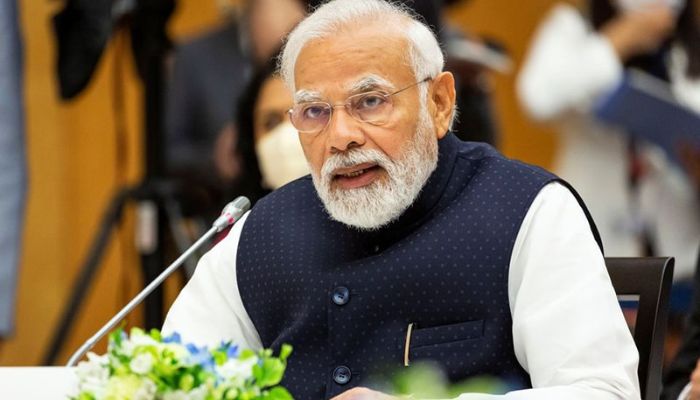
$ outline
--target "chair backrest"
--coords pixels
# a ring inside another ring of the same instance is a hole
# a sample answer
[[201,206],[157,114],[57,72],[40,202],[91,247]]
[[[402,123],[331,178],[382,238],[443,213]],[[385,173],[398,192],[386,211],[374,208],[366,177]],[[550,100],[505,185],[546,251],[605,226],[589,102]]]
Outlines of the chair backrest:
[[630,295],[639,296],[637,315],[633,336],[640,355],[638,373],[641,392],[643,400],[656,400],[660,397],[663,360],[664,343],[668,314],[670,290],[672,281],[674,262],[672,257],[665,258],[606,258],[606,265],[617,296]]

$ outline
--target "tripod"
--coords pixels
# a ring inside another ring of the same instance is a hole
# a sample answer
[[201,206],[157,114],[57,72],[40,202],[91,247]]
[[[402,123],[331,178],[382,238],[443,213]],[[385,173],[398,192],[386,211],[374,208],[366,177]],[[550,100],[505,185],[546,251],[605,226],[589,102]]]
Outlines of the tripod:
[[[52,339],[49,349],[44,358],[44,365],[51,365],[56,363],[58,355],[69,334],[84,299],[98,269],[113,230],[121,220],[125,206],[131,202],[137,202],[139,206],[149,208],[158,214],[150,213],[149,221],[144,221],[146,225],[153,229],[152,233],[157,234],[156,246],[141,246],[142,271],[144,282],[151,282],[163,269],[163,258],[160,239],[165,236],[163,231],[166,225],[170,227],[170,233],[177,243],[179,250],[186,249],[190,244],[186,234],[178,226],[183,219],[178,200],[176,199],[177,189],[171,182],[150,182],[135,187],[123,189],[113,197],[101,220],[100,229],[94,239],[74,286],[58,327]],[[162,288],[158,288],[145,302],[145,328],[154,328],[162,326],[163,304]],[[194,262],[190,259],[186,267],[190,271],[194,270]]]
[[[99,266],[113,229],[122,218],[124,207],[130,202],[137,202],[140,209],[149,210],[145,221],[153,238],[149,246],[141,246],[140,251],[142,273],[144,282],[149,282],[158,276],[165,266],[163,248],[167,224],[179,248],[187,248],[189,244],[185,232],[176,228],[183,217],[176,196],[179,191],[176,185],[163,179],[164,166],[162,150],[163,135],[163,96],[165,84],[165,57],[171,46],[165,30],[166,23],[174,8],[174,0],[139,0],[127,18],[131,32],[131,44],[138,72],[144,87],[145,118],[144,122],[145,154],[145,172],[143,181],[138,185],[121,189],[113,198],[103,214],[99,230],[78,275],[70,297],[43,361],[44,365],[52,365],[56,363],[58,355],[69,334],[79,310]],[[163,289],[156,289],[151,297],[145,301],[144,328],[159,328],[163,321]],[[191,263],[187,269],[194,270]]]

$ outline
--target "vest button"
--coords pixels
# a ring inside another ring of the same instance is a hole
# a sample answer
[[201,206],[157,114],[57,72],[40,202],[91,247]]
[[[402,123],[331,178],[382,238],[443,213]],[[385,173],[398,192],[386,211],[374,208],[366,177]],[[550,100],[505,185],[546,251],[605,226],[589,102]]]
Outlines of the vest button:
[[344,385],[348,383],[351,379],[351,372],[349,368],[345,366],[339,366],[334,369],[332,376],[335,382],[340,385]]
[[332,300],[336,305],[341,306],[347,304],[350,298],[350,293],[348,287],[339,286],[334,289],[332,296]]

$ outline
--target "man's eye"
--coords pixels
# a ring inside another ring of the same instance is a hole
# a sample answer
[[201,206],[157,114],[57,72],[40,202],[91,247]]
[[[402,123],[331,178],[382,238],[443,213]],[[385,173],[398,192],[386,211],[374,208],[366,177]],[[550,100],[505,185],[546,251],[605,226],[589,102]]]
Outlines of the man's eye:
[[356,105],[357,108],[361,110],[373,109],[383,105],[386,101],[384,97],[380,95],[374,94],[369,94],[361,97]]
[[327,111],[327,107],[319,105],[309,105],[303,109],[302,114],[304,118],[311,119],[315,119],[322,118]]

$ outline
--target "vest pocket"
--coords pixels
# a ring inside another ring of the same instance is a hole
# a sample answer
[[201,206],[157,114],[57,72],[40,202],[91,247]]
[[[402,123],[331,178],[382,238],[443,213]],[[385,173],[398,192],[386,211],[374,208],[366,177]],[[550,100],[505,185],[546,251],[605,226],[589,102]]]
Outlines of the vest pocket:
[[441,364],[444,369],[450,366],[450,360],[457,361],[466,355],[474,354],[483,343],[479,339],[483,338],[484,320],[475,320],[466,322],[423,328],[413,327],[408,349],[404,348],[404,365],[407,366],[414,361],[435,361]]
[[471,321],[425,328],[413,328],[412,336],[410,340],[410,347],[411,351],[430,346],[434,346],[444,344],[461,341],[481,338],[483,336],[484,320],[475,320]]

